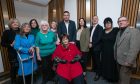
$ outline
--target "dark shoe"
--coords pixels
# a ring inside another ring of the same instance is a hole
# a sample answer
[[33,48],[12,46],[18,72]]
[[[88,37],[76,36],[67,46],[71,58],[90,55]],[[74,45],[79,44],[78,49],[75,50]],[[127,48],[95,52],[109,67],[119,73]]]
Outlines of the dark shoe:
[[100,76],[99,75],[95,75],[94,80],[95,81],[99,80]]

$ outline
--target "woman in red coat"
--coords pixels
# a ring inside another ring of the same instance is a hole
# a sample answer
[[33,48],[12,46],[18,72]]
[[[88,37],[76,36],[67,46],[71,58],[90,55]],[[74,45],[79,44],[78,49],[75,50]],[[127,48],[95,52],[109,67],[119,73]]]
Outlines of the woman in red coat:
[[79,62],[80,58],[81,58],[81,54],[79,50],[78,49],[75,44],[69,43],[68,35],[65,34],[64,33],[60,39],[61,40],[61,44],[57,46],[57,47],[54,53],[52,58],[55,63],[57,63],[56,74],[57,72],[59,84],[69,84],[69,82],[73,81],[74,84],[84,84],[83,72],[82,68]]

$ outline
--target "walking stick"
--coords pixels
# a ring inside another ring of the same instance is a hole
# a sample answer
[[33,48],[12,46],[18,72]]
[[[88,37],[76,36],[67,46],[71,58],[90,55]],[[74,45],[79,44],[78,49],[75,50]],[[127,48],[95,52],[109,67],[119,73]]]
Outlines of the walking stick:
[[32,60],[32,73],[31,84],[33,84],[33,76],[34,66],[33,68],[34,64],[33,66],[34,62],[34,52],[32,56],[33,57]]

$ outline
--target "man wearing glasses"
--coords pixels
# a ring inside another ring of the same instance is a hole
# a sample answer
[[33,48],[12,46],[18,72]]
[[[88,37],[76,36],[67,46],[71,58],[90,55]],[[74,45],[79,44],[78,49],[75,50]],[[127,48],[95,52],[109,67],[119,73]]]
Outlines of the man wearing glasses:
[[115,51],[114,54],[116,59],[119,66],[120,74],[120,79],[119,84],[130,84],[130,75],[133,68],[136,67],[136,60],[139,49],[139,44],[140,46],[138,39],[140,39],[140,34],[139,30],[138,30],[135,28],[131,28],[129,27],[129,23],[127,17],[119,17],[118,19],[118,23],[120,30],[117,35],[116,40],[116,42],[114,48],[115,48],[114,51]]

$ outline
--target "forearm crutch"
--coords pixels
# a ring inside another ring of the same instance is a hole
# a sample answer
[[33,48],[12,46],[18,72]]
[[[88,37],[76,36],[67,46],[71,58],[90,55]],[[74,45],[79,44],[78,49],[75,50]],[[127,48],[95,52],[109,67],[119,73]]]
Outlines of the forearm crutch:
[[34,61],[33,63],[34,59],[33,56],[34,58],[34,52],[33,55],[27,58],[22,59],[18,51],[17,53],[21,64],[22,70],[22,75],[24,84],[27,84],[25,82],[25,78],[24,71],[23,62],[28,60],[31,59],[32,59],[32,73],[31,84],[33,84],[33,65]]

